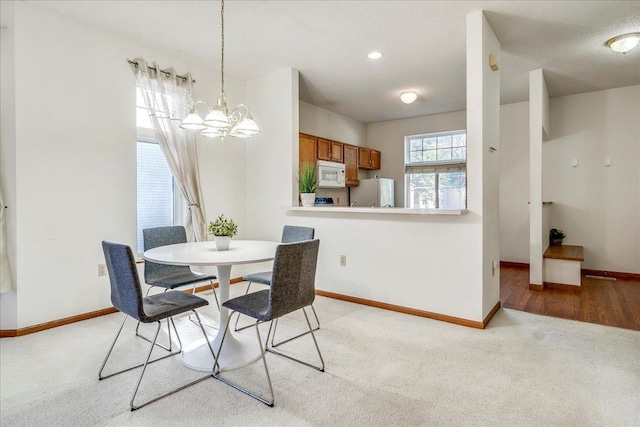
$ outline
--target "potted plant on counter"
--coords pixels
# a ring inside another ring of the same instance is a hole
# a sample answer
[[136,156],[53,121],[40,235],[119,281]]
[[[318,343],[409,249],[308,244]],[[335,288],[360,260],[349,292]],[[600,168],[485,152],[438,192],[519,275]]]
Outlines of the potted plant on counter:
[[209,223],[208,229],[209,233],[213,235],[217,250],[219,251],[228,250],[230,245],[231,238],[237,234],[237,226],[232,219],[227,219],[221,214],[215,221]]
[[565,236],[564,232],[560,229],[555,229],[555,228],[550,230],[549,241],[550,245],[554,246],[558,246],[562,245],[562,242]]
[[315,199],[315,191],[317,187],[316,167],[314,163],[310,162],[304,162],[300,164],[299,177],[299,189],[302,205],[305,207],[310,207],[314,205]]

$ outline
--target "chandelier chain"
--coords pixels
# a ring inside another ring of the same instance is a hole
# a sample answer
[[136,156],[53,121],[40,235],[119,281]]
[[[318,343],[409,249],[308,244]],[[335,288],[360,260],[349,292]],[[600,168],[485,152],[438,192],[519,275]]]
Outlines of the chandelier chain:
[[224,0],[222,0],[221,3],[221,91],[224,96]]

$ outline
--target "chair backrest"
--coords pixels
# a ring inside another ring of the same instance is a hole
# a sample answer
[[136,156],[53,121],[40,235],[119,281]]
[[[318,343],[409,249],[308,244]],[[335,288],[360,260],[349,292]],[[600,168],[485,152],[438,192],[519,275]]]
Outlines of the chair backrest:
[[114,307],[137,320],[142,320],[145,316],[143,309],[142,294],[134,256],[130,247],[125,245],[103,241],[102,245],[110,282],[111,286],[111,300]]
[[269,312],[271,320],[312,304],[315,298],[315,278],[319,245],[319,240],[308,240],[306,241],[281,244],[276,248],[270,291],[270,303]]
[[[159,227],[144,229],[143,232],[144,247],[145,251],[156,247],[182,243],[187,243],[186,232],[184,226],[166,226],[164,227]],[[190,267],[186,266],[176,266],[154,263],[149,261],[145,261],[144,276],[145,282],[149,283],[155,279],[160,278],[168,274],[178,273],[181,271],[190,272]]]
[[281,242],[284,243],[298,242],[308,240],[313,240],[315,231],[314,228],[306,227],[295,226],[285,225],[283,229],[282,237]]

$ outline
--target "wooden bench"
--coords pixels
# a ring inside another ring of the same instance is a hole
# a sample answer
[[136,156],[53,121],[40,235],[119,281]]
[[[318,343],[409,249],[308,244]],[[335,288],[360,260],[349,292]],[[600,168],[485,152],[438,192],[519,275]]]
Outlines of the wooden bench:
[[549,246],[543,256],[544,260],[543,279],[545,287],[555,289],[572,290],[581,291],[581,264],[584,260],[583,250],[583,246],[563,245],[559,246]]

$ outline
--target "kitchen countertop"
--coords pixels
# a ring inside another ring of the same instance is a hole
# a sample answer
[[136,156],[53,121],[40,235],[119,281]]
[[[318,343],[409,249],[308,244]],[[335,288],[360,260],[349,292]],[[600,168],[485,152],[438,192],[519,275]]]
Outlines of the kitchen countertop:
[[288,211],[314,213],[314,212],[347,213],[387,214],[414,215],[466,215],[469,210],[452,210],[430,209],[411,208],[367,207],[329,206],[331,205],[317,205],[313,207],[290,206],[284,208]]

